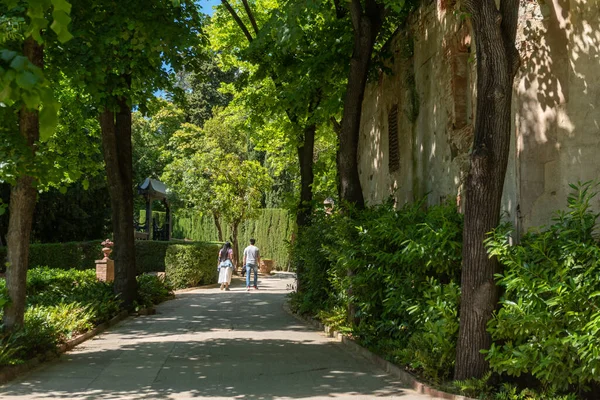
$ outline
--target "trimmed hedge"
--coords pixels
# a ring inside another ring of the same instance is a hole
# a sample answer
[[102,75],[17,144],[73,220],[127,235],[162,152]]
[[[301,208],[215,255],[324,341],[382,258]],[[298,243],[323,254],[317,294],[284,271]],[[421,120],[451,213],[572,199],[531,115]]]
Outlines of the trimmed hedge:
[[[256,219],[246,221],[239,227],[239,237],[240,255],[244,247],[248,245],[250,237],[256,239],[256,245],[260,248],[262,257],[275,260],[277,270],[286,268],[289,262],[289,242],[295,228],[292,215],[285,209],[262,209]],[[173,237],[190,239],[196,241],[218,241],[218,236],[213,217],[208,215],[202,216],[195,215],[188,217],[173,217]],[[231,236],[231,230],[229,226],[223,226],[224,239],[228,240]]]
[[[83,270],[95,268],[95,261],[103,257],[100,244],[102,240],[95,241],[41,244],[30,244],[30,258],[29,267],[45,266],[55,269],[74,269]],[[138,274],[149,272],[165,272],[165,256],[169,247],[175,245],[174,242],[158,241],[135,241],[136,266]],[[0,247],[0,261],[6,260],[6,247]],[[195,243],[177,243],[178,246],[185,246],[192,245]],[[4,262],[0,262],[0,270],[4,270]]]
[[[29,265],[30,269],[37,266],[46,266],[53,269],[75,269],[82,270],[91,268],[95,268],[95,259],[102,259],[101,244],[101,239],[96,241],[56,243],[36,244],[30,244]],[[6,247],[0,247],[0,269],[5,269],[4,261],[7,255],[7,251]]]
[[214,283],[217,281],[218,275],[216,265],[216,256],[220,246],[216,243],[196,243],[189,245],[182,244],[169,246],[166,252],[165,263],[165,271],[168,282],[176,289]]

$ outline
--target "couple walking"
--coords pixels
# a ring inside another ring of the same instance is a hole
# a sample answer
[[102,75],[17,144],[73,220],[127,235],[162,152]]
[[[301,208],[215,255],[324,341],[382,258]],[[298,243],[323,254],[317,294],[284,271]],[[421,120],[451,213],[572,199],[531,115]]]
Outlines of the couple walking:
[[[219,276],[218,283],[221,283],[220,290],[230,290],[229,287],[231,280],[232,273],[234,268],[233,261],[233,252],[230,242],[226,242],[220,251],[218,256],[219,266],[218,264]],[[258,289],[257,284],[258,265],[260,264],[260,251],[255,245],[255,239],[250,239],[250,245],[245,248],[243,254],[243,268],[245,268],[246,276],[246,290],[250,291],[250,274],[252,270],[254,274],[253,284],[254,289]]]

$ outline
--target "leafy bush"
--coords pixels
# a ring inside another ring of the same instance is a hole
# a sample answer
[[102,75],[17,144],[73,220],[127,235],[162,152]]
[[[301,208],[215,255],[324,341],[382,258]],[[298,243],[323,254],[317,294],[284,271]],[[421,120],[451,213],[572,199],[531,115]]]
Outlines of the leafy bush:
[[509,225],[504,225],[497,229],[487,243],[489,253],[498,257],[505,268],[503,273],[498,275],[498,282],[505,290],[500,309],[487,327],[495,342],[487,354],[487,359],[494,371],[514,376],[529,374],[538,379],[544,386],[558,390],[566,390],[574,387],[579,391],[590,385],[600,383],[600,280],[600,247],[595,237],[598,214],[591,211],[590,203],[595,194],[590,183],[571,187],[575,190],[568,198],[568,211],[556,214],[555,223],[547,229],[525,235],[519,245],[511,246],[508,241]]
[[[337,323],[342,331],[352,328],[352,334],[364,345],[399,362],[407,362],[416,370],[435,381],[440,381],[450,376],[454,363],[455,346],[458,330],[457,312],[460,292],[459,285],[462,244],[462,217],[452,205],[433,206],[426,210],[422,202],[395,210],[391,204],[378,205],[359,212],[348,212],[343,215],[315,215],[312,226],[300,232],[292,250],[292,261],[297,270],[301,290],[292,296],[292,306],[300,312],[308,312]],[[351,327],[342,325],[340,315],[352,305],[359,323]]]
[[104,322],[116,315],[120,308],[120,302],[113,292],[112,284],[98,281],[93,270],[78,271],[74,269],[68,270],[54,269],[46,267],[41,267],[28,270],[27,282],[28,304],[32,306],[43,306],[50,307],[62,304],[77,304],[89,314],[89,321],[94,324]]
[[332,269],[332,265],[324,248],[333,244],[335,226],[325,213],[321,212],[315,215],[310,226],[300,229],[297,235],[296,240],[292,246],[290,254],[292,267],[297,273],[298,281],[302,283],[298,292],[291,294],[291,306],[295,312],[315,316],[321,311],[328,311],[334,308],[336,304],[344,308],[342,303],[336,300],[331,283],[329,279],[329,274]]
[[26,310],[24,324],[22,328],[13,334],[13,343],[17,343],[21,350],[15,354],[16,358],[20,360],[25,360],[37,355],[42,355],[50,351],[56,352],[60,335],[56,327],[56,322],[53,323],[46,307],[39,306],[37,307],[31,307]]
[[168,282],[176,289],[195,286],[203,284],[216,283],[218,275],[216,267],[216,258],[219,248],[219,244],[203,243],[196,243],[191,245],[171,245],[167,250],[165,258],[165,271]]
[[[121,303],[114,294],[112,284],[97,281],[93,270],[67,270],[44,268],[33,268],[28,271],[27,283],[28,303],[23,327],[9,336],[0,336],[0,365],[8,365],[22,362],[37,355],[42,355],[49,351],[56,351],[56,345],[90,329],[95,325],[107,321],[119,312]],[[5,280],[0,282],[0,293],[5,291]]]
[[166,281],[154,275],[148,275],[144,274],[137,277],[137,285],[138,297],[137,302],[139,307],[145,308],[150,307],[155,304],[159,304],[169,298],[172,294],[172,288]]
[[574,394],[561,395],[551,388],[539,391],[528,388],[520,389],[514,385],[509,383],[503,383],[496,387],[490,383],[492,374],[490,370],[480,379],[469,379],[462,381],[453,381],[450,387],[450,391],[457,392],[462,395],[483,400],[576,400],[579,398]]
[[409,307],[408,312],[415,316],[415,323],[419,326],[419,330],[409,338],[407,348],[391,353],[396,356],[395,361],[409,366],[413,369],[420,371],[425,378],[438,384],[451,378],[455,360],[456,341],[458,336],[459,324],[457,313],[460,296],[460,287],[454,282],[444,285],[434,278],[429,278],[422,293],[422,297],[419,304]]

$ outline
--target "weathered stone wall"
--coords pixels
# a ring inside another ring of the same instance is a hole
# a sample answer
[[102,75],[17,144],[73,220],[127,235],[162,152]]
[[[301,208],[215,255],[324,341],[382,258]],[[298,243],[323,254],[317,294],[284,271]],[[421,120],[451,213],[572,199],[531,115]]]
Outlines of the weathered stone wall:
[[[381,202],[392,194],[399,205],[427,196],[428,204],[435,204],[445,199],[461,203],[462,182],[468,169],[468,153],[472,139],[475,91],[475,52],[467,22],[448,5],[450,1],[437,0],[425,5],[412,17],[409,29],[396,37],[392,44],[394,58],[389,62],[390,73],[381,75],[378,82],[370,83],[365,94],[361,127],[359,168],[366,200],[371,204]],[[518,226],[521,232],[531,226],[548,224],[553,211],[565,208],[570,183],[600,178],[600,2],[577,0],[522,0],[517,45],[522,57],[522,66],[515,80],[513,107],[514,132],[503,198],[504,217]],[[390,172],[390,132],[394,134],[393,120],[397,120],[399,169],[395,163]],[[398,108],[398,118],[389,119],[396,104]],[[600,209],[600,198],[594,205]]]
[[[516,104],[516,159],[519,173],[518,182],[518,196],[520,208],[520,223],[523,228],[550,223],[553,210],[565,208],[570,183],[600,179],[600,2],[579,0],[542,0],[525,2],[521,11],[521,27],[518,40],[523,65],[516,79],[514,100]],[[600,199],[596,199],[595,206],[600,208]]]

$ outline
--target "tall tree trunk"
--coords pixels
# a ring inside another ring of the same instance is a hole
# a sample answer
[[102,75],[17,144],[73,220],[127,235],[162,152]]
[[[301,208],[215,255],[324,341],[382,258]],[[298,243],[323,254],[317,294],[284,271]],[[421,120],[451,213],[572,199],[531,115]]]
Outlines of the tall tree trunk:
[[213,213],[214,222],[217,230],[218,236],[218,240],[221,242],[225,241],[224,240],[222,228],[219,215],[217,213]]
[[[296,217],[296,223],[299,235],[304,235],[303,228],[309,226],[313,208],[313,190],[312,186],[314,181],[314,171],[313,166],[314,148],[315,134],[317,128],[315,124],[311,124],[304,129],[303,144],[297,150],[300,167],[301,185],[300,197]],[[304,269],[302,261],[298,260],[296,267],[297,283],[296,291],[301,293]]]
[[339,187],[340,200],[355,204],[358,208],[364,208],[364,199],[358,169],[358,147],[362,109],[362,105],[373,48],[378,34],[381,29],[384,7],[375,0],[366,0],[364,11],[360,0],[352,0],[350,8],[354,34],[354,44],[344,102],[344,109],[341,124],[341,131],[339,137],[339,150],[337,160]]
[[[360,209],[364,208],[364,201],[358,168],[358,148],[362,110],[362,105],[374,44],[382,25],[384,6],[375,0],[366,0],[364,10],[360,0],[351,0],[350,9],[354,35],[354,44],[344,102],[344,109],[339,131],[339,149],[337,153],[338,183],[338,188],[340,200],[353,204]],[[349,322],[355,325],[359,323],[356,313],[357,308],[355,304],[349,302],[347,310]],[[349,278],[356,273],[352,270],[347,270]],[[352,286],[348,290],[348,295],[352,296]]]
[[131,124],[132,120],[131,109],[127,104],[125,98],[122,97],[116,100],[120,108],[115,112],[107,108],[100,114],[100,120],[104,157],[108,179],[108,188],[111,201],[111,211],[113,231],[115,246],[115,276],[114,289],[123,301],[126,308],[130,308],[136,298],[136,273],[133,216],[132,150],[131,135]]
[[302,145],[297,148],[298,157],[300,166],[301,185],[300,196],[296,218],[297,227],[302,227],[309,224],[313,208],[313,192],[312,187],[314,180],[313,160],[314,154],[314,147],[316,128],[316,124],[311,124],[304,128]]
[[460,328],[456,355],[455,379],[481,378],[489,367],[480,351],[491,346],[491,338],[486,328],[498,301],[498,290],[493,276],[500,269],[496,259],[490,259],[482,243],[487,234],[499,224],[501,201],[510,146],[511,126],[511,103],[514,77],[519,65],[519,58],[515,46],[515,39],[519,4],[519,0],[503,0],[498,11],[494,1],[469,0],[465,4],[471,15],[477,51],[477,111],[470,172],[466,184],[465,224],[463,236],[463,264],[461,286]]
[[[231,224],[232,234],[232,243],[233,253],[234,263],[236,267],[240,266],[239,261],[240,260],[239,255],[239,248],[238,233],[239,221],[235,221]],[[243,268],[243,264],[241,267]]]
[[[24,175],[17,178],[16,184],[11,191],[9,207],[9,223],[7,237],[7,260],[9,265],[6,271],[6,287],[11,301],[4,308],[3,322],[5,329],[10,330],[23,326],[26,300],[26,280],[29,258],[29,251],[30,237],[37,193],[34,187],[34,177]],[[19,128],[22,136],[33,154],[35,150],[35,143],[39,138],[39,120],[38,111],[28,109],[23,105],[19,113]],[[24,43],[23,54],[30,62],[38,67],[43,69],[43,46],[38,43],[30,36]]]

